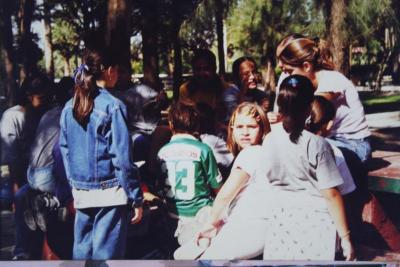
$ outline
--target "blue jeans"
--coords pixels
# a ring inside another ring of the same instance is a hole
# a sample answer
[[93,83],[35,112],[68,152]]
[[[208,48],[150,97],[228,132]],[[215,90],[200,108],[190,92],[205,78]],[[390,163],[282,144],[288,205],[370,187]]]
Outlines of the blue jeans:
[[116,206],[95,208],[77,209],[76,211],[74,237],[73,256],[74,260],[92,259],[97,260],[120,259],[124,258],[125,254],[127,235],[128,213],[127,205]]
[[335,137],[331,139],[327,139],[328,142],[340,148],[344,148],[349,150],[355,153],[361,161],[363,163],[367,161],[371,156],[372,149],[370,143],[369,138],[357,139],[348,139],[339,137]]
[[15,229],[16,233],[15,246],[13,254],[18,255],[24,254],[29,256],[29,259],[34,260],[41,260],[41,251],[43,243],[44,233],[39,230],[33,231],[29,229],[25,223],[24,216],[24,212],[27,206],[27,195],[29,194],[30,186],[26,184],[18,190],[15,196]]

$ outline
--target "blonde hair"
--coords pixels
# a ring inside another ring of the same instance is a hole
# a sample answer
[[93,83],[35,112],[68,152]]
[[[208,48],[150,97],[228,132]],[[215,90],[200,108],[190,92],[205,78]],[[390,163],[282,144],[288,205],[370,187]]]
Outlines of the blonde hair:
[[229,150],[234,156],[238,155],[242,148],[238,145],[233,136],[233,126],[235,122],[238,115],[243,115],[248,116],[255,119],[260,128],[260,132],[259,135],[261,136],[260,143],[261,143],[265,135],[270,132],[270,125],[265,113],[261,107],[257,103],[244,102],[237,106],[234,112],[233,112],[229,122],[229,126],[227,132],[227,146]]
[[293,66],[302,66],[303,62],[308,62],[312,64],[315,70],[322,70],[320,69],[333,70],[334,68],[334,64],[332,58],[332,54],[328,46],[327,42],[318,38],[314,38],[314,39],[307,37],[293,34],[286,37],[280,42],[277,48],[276,53],[277,58],[284,63]]

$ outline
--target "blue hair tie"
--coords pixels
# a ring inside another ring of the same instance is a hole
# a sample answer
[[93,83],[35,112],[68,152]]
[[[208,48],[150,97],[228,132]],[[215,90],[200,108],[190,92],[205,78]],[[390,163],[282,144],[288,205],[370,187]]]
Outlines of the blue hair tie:
[[74,82],[77,83],[83,81],[83,76],[84,72],[89,70],[89,68],[86,64],[82,64],[80,65],[75,69],[73,74],[74,76]]
[[299,83],[298,79],[297,79],[293,77],[291,78],[289,78],[288,83],[288,84],[294,88],[296,88]]

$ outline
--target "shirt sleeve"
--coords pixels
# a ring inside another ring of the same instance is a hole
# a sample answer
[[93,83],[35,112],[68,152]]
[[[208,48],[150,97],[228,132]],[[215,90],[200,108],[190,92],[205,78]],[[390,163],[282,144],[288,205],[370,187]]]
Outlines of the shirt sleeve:
[[121,104],[111,111],[111,132],[110,130],[111,135],[108,136],[109,141],[110,153],[115,170],[115,174],[126,193],[129,201],[134,203],[134,205],[141,206],[143,199],[142,192],[140,187],[139,174],[138,170],[132,159],[131,150],[131,141],[126,122],[127,114],[126,107]]
[[335,187],[343,184],[343,179],[336,165],[333,153],[330,146],[326,141],[321,138],[318,144],[316,154],[316,174],[318,181],[318,185],[319,189],[327,189]]
[[228,121],[229,121],[231,115],[237,106],[238,104],[239,98],[238,100],[240,91],[238,87],[232,84],[225,89],[223,95],[223,100],[226,108],[226,112],[227,112],[225,120]]
[[0,122],[0,126],[1,142],[0,146],[1,148],[1,160],[2,164],[6,165],[14,162],[18,155],[18,148],[17,139],[21,133],[16,132],[18,131],[13,118],[12,113],[5,111]]
[[60,151],[62,158],[64,166],[67,179],[71,179],[70,172],[69,159],[68,161],[69,154],[68,150],[67,133],[67,128],[65,116],[66,116],[66,112],[65,108],[62,112],[60,119],[60,132],[59,141]]
[[222,176],[219,171],[215,158],[211,149],[210,147],[205,154],[205,156],[203,162],[203,167],[205,171],[207,178],[208,183],[210,184],[211,188],[216,189],[222,186],[223,182]]
[[244,171],[250,176],[252,177],[255,173],[257,167],[258,161],[259,155],[261,146],[250,146],[241,151],[237,157],[234,163],[232,168],[238,168]]

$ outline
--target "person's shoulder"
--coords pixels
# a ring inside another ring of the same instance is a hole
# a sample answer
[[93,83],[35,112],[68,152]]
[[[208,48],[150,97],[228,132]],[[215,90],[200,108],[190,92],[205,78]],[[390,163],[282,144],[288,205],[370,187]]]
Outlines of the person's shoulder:
[[24,109],[21,105],[17,105],[12,107],[11,107],[4,111],[3,115],[3,118],[19,116],[23,116],[25,112],[24,113]]
[[345,75],[338,71],[332,70],[323,70],[319,71],[319,85],[318,87],[322,86],[325,87],[331,87],[347,85],[350,81]]
[[150,98],[155,97],[159,94],[158,93],[156,90],[149,86],[145,84],[134,84],[131,88],[127,89],[131,92],[133,92],[145,98]]
[[328,142],[324,137],[316,135],[306,130],[305,129],[302,133],[303,137],[306,138],[307,142],[308,142],[310,151],[320,152],[323,151],[331,150],[331,148]]
[[240,91],[240,90],[236,84],[229,82],[226,81],[222,79],[222,84],[225,91],[234,91],[232,92]]
[[110,93],[108,90],[104,89],[99,89],[99,94],[96,98],[98,101],[98,105],[95,105],[95,110],[100,110],[104,112],[109,113],[119,109],[121,109],[125,110],[126,109],[126,105],[119,99]]

